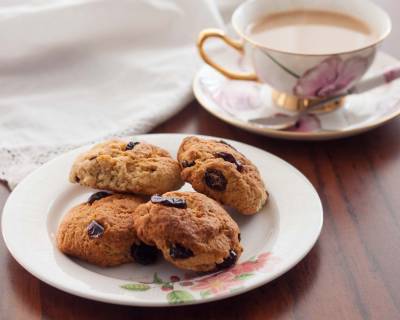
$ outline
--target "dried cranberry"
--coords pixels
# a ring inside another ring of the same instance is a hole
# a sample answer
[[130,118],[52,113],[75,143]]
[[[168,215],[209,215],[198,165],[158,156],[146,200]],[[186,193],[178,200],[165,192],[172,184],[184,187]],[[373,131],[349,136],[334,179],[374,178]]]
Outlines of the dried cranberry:
[[134,147],[140,143],[141,142],[134,142],[130,141],[126,146],[125,151],[131,150],[135,148]]
[[217,152],[215,155],[215,156],[223,159],[228,162],[235,163],[236,163],[236,159],[235,158],[232,154],[225,152]]
[[236,160],[236,167],[239,172],[242,172],[244,167],[243,166],[240,160]]
[[164,291],[171,291],[173,290],[173,286],[171,285],[165,284],[161,286],[161,290]]
[[195,161],[190,161],[190,162],[186,160],[183,160],[181,163],[182,167],[184,168],[191,167],[195,165]]
[[190,249],[186,248],[179,244],[174,244],[170,245],[169,253],[172,258],[175,259],[186,259],[191,257],[195,255],[193,253]]
[[141,244],[133,244],[131,247],[131,255],[134,259],[136,263],[137,262],[141,264],[146,265],[152,264],[156,262],[158,253],[158,249],[154,246],[150,246],[143,243],[139,243]]
[[154,195],[151,197],[151,201],[152,203],[161,204],[165,206],[180,208],[185,209],[183,208],[187,208],[187,205],[185,199],[175,198],[169,197],[165,197],[158,195]]
[[219,191],[223,191],[226,189],[227,181],[225,177],[221,171],[216,169],[208,168],[210,169],[207,169],[204,176],[204,180],[207,186],[214,190]]
[[238,257],[237,256],[236,252],[232,250],[229,251],[229,256],[224,259],[222,263],[216,265],[217,270],[220,270],[228,268],[232,266],[236,263]]
[[235,164],[238,171],[241,172],[242,172],[243,168],[243,166],[241,162],[235,158],[232,154],[225,152],[217,152],[215,155],[215,156],[223,159],[228,162]]
[[238,150],[231,145],[225,141],[223,140],[219,140],[218,142],[228,146],[234,150],[236,151]]
[[96,193],[95,193],[90,196],[88,200],[88,202],[90,205],[94,202],[103,198],[111,195],[111,193],[103,191],[101,191]]
[[96,221],[94,220],[92,220],[88,226],[87,229],[87,231],[89,238],[97,238],[101,237],[104,233],[104,227]]

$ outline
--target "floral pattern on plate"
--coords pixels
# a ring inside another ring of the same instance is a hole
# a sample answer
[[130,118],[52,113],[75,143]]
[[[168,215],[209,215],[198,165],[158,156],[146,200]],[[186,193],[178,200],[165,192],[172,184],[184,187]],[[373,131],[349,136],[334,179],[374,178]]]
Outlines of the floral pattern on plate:
[[277,257],[268,252],[264,252],[246,261],[238,264],[224,271],[200,277],[190,274],[185,275],[183,279],[176,275],[171,275],[167,280],[162,278],[155,272],[152,282],[140,282],[128,283],[121,285],[121,288],[137,292],[151,290],[159,290],[165,293],[166,300],[171,304],[178,304],[220,295],[229,292],[233,292],[241,288],[247,280],[252,278],[258,272],[270,272],[279,261]]

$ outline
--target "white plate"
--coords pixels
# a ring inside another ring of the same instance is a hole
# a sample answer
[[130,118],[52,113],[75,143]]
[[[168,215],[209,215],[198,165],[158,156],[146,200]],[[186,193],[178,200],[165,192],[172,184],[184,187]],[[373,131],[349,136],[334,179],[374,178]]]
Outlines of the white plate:
[[[72,162],[78,154],[89,148],[89,145],[69,152],[47,163],[27,177],[11,194],[4,208],[2,220],[2,230],[6,245],[16,260],[28,271],[51,286],[82,297],[110,303],[143,306],[164,306],[180,304],[194,304],[217,300],[242,293],[267,283],[291,268],[303,258],[316,242],[321,230],[323,218],[321,202],[316,191],[307,179],[296,169],[284,161],[264,151],[242,143],[228,140],[232,145],[243,153],[257,165],[267,185],[271,196],[268,204],[258,214],[250,217],[232,213],[233,217],[240,226],[244,251],[237,265],[233,268],[218,274],[202,276],[181,271],[164,261],[160,261],[155,265],[147,266],[131,263],[119,267],[102,269],[65,256],[56,249],[54,237],[57,227],[67,210],[77,204],[85,201],[95,190],[68,183],[68,175]],[[179,144],[186,135],[174,134],[156,134],[152,135],[135,136],[135,140],[143,140],[167,148],[172,155],[176,154]],[[186,184],[183,190],[191,190],[190,186]]]
[[[295,128],[284,130],[275,130],[249,122],[248,119],[272,116],[276,114],[291,113],[273,105],[272,98],[272,88],[266,84],[250,81],[241,81],[228,79],[212,68],[205,64],[197,73],[193,83],[193,91],[200,104],[213,115],[228,123],[249,131],[271,137],[292,140],[326,140],[350,136],[361,133],[382,125],[400,114],[400,80],[391,83],[362,94],[348,96],[343,107],[333,112],[304,116]],[[378,52],[375,60],[365,78],[381,73],[389,67],[399,66],[400,62],[395,58],[382,52]],[[239,60],[235,54],[225,50],[217,55],[221,64],[230,66],[235,69],[243,69],[246,65],[247,60]]]

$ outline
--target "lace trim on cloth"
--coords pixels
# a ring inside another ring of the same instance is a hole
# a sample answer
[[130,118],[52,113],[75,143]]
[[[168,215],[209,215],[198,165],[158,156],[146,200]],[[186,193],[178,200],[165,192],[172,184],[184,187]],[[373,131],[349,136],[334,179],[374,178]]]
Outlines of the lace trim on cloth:
[[64,145],[59,147],[41,147],[37,146],[33,147],[13,148],[14,149],[6,148],[0,148],[0,180],[6,181],[10,189],[12,189],[26,176],[31,172],[56,156],[65,152],[73,149],[78,146],[68,145]]
[[0,181],[5,181],[10,189],[14,189],[18,183],[30,173],[45,163],[59,155],[84,145],[97,143],[106,140],[114,138],[127,138],[133,135],[146,133],[178,112],[186,106],[193,98],[192,94],[188,94],[181,106],[159,115],[158,121],[155,122],[154,118],[147,120],[141,119],[140,123],[136,122],[128,128],[98,138],[94,140],[83,141],[78,144],[64,144],[57,146],[50,146],[40,145],[11,148],[0,147]]

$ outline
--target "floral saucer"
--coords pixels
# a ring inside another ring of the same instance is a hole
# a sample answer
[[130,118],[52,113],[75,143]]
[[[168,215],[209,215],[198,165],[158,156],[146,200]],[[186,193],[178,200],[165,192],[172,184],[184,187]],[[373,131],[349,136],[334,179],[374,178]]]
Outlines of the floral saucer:
[[[362,94],[348,96],[340,109],[327,113],[308,114],[302,117],[295,126],[285,130],[276,130],[248,121],[255,118],[272,117],[282,114],[294,114],[273,104],[272,99],[272,88],[266,84],[250,81],[229,80],[208,65],[204,65],[198,72],[193,83],[193,91],[200,104],[211,113],[222,120],[243,129],[270,137],[295,140],[326,140],[350,136],[370,130],[381,125],[394,118],[400,114],[400,81],[395,81]],[[400,64],[400,61],[389,55],[382,52],[378,52],[375,60],[365,78],[381,73],[386,69]],[[244,69],[245,63],[232,52],[220,52],[219,59],[240,70]]]
[[[178,269],[161,258],[156,264],[147,266],[133,263],[111,268],[100,268],[66,256],[59,251],[55,244],[55,234],[62,218],[71,207],[86,201],[95,190],[69,183],[68,178],[69,171],[76,156],[91,146],[86,146],[69,152],[47,163],[31,174],[14,189],[4,208],[2,218],[2,232],[6,245],[13,256],[23,267],[35,276],[50,285],[75,295],[104,302],[119,304],[141,306],[162,306],[195,304],[218,300],[242,293],[267,283],[290,269],[306,255],[318,239],[323,223],[322,207],[318,194],[308,180],[296,169],[286,162],[269,153],[243,143],[227,140],[231,144],[255,163],[267,184],[270,195],[268,203],[255,216],[246,216],[230,211],[231,216],[239,225],[241,232],[241,240],[244,250],[237,264],[233,267],[220,272],[204,274],[190,273]],[[150,134],[141,136],[135,136],[135,140],[142,140],[165,147],[171,154],[175,155],[185,135],[175,134]],[[185,184],[182,190],[191,191],[191,185]]]

